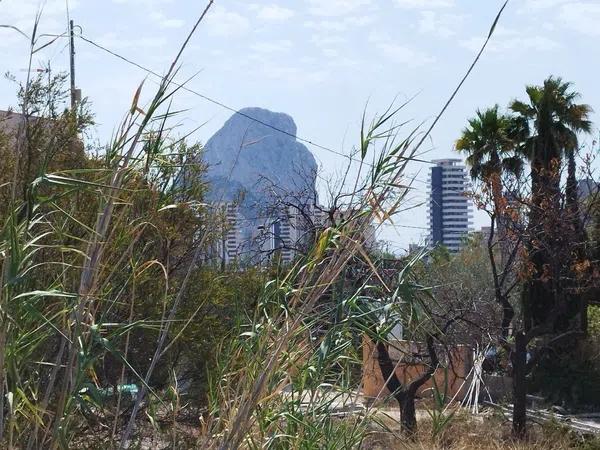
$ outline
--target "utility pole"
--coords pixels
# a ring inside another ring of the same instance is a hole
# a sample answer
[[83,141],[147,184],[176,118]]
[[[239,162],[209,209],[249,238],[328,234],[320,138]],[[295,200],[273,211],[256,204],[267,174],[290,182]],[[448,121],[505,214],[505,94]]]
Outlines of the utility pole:
[[73,112],[76,108],[77,99],[78,95],[76,91],[75,84],[75,58],[74,35],[74,23],[71,19],[69,23],[70,45],[70,81],[71,105],[71,109]]

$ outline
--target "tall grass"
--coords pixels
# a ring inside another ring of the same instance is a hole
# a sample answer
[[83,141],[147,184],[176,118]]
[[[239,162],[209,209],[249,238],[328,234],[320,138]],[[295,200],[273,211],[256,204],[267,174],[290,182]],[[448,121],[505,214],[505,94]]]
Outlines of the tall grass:
[[[418,151],[455,97],[482,55],[508,2],[501,7],[479,52],[454,91],[426,132],[420,134],[418,129],[408,130],[402,138],[407,123],[396,124],[396,119],[404,106],[390,108],[367,124],[364,114],[356,155],[360,160],[355,181],[347,183],[353,187],[349,193],[340,193],[340,197],[349,199],[347,209],[353,212],[340,224],[326,229],[319,235],[311,252],[302,260],[280,281],[276,281],[274,287],[278,304],[275,310],[263,313],[259,321],[255,321],[251,336],[259,341],[253,344],[249,355],[238,350],[229,356],[230,361],[242,360],[243,366],[228,371],[225,385],[236,389],[217,389],[219,409],[211,415],[212,422],[216,422],[209,435],[218,437],[210,441],[210,445],[221,450],[237,449],[241,446],[271,446],[275,448],[316,448],[338,435],[326,426],[316,427],[310,416],[302,413],[303,420],[290,417],[279,408],[282,388],[287,384],[295,385],[289,373],[311,373],[326,379],[339,367],[336,358],[352,361],[343,351],[351,346],[343,339],[335,341],[336,346],[330,347],[332,342],[323,337],[318,346],[312,345],[310,324],[317,313],[318,308],[355,259],[361,259],[370,270],[372,277],[380,281],[384,288],[383,297],[404,301],[416,299],[417,305],[408,304],[409,314],[420,310],[412,285],[401,283],[406,295],[398,297],[386,286],[364,248],[362,238],[371,222],[382,223],[389,220],[404,207],[411,185],[405,174],[408,163],[417,160]],[[288,433],[278,428],[278,424],[285,429],[290,420],[316,432],[308,440],[305,433]],[[349,328],[341,335],[349,337],[367,331],[355,320],[341,321]],[[321,403],[316,399],[329,397],[310,395],[310,401],[300,408],[300,412],[321,410]],[[303,365],[315,355],[322,354],[323,344],[332,351],[320,365]],[[359,431],[352,446],[358,446],[364,438],[367,420],[357,420]],[[365,284],[340,301],[340,305],[365,295]],[[382,341],[386,341],[389,324],[384,323],[379,327],[370,327]],[[337,380],[346,394],[358,391],[359,385]],[[266,431],[260,418],[268,410],[274,419],[270,422],[271,428]],[[379,314],[391,305],[382,302]],[[414,328],[419,329],[424,325],[418,320]]]
[[[142,85],[136,90],[131,107],[102,158],[94,161],[81,158],[87,166],[60,167],[58,172],[52,172],[55,157],[79,147],[78,133],[85,116],[84,106],[59,114],[50,114],[50,108],[40,108],[42,98],[54,106],[61,99],[38,95],[45,87],[43,79],[27,79],[21,90],[21,122],[15,135],[6,141],[13,168],[12,178],[1,189],[9,191],[0,244],[2,263],[0,310],[2,327],[0,331],[0,440],[10,448],[67,448],[83,426],[90,426],[92,420],[108,421],[110,411],[99,395],[101,386],[98,371],[109,356],[119,362],[121,385],[127,371],[142,387],[131,412],[129,424],[120,434],[121,446],[127,446],[138,411],[148,392],[165,403],[149,384],[161,357],[199,252],[211,236],[205,207],[196,201],[186,202],[178,179],[183,172],[195,173],[200,158],[179,142],[169,143],[168,123],[172,116],[170,101],[181,85],[173,83],[183,51],[211,5],[210,1],[185,41],[149,102],[141,106]],[[158,257],[152,244],[167,239],[172,220],[187,220],[191,227],[185,246],[166,248],[187,264],[187,276],[172,278],[174,256]],[[129,361],[132,334],[142,330],[158,336],[153,356],[144,373],[140,373]],[[138,301],[136,287],[145,282],[143,293],[159,300],[162,310],[159,321],[133,320]],[[115,408],[112,437],[115,441],[122,410],[120,393]],[[37,50],[36,23],[31,40],[31,55]],[[57,139],[56,129],[61,130],[63,139]],[[150,273],[153,278],[150,287],[147,278]]]
[[356,342],[364,331],[352,305],[365,295],[365,285],[359,285],[336,296],[337,287],[346,277],[346,272],[354,261],[361,260],[369,270],[376,269],[364,248],[367,229],[378,218],[389,217],[400,209],[409,191],[409,186],[402,183],[404,170],[414,154],[411,145],[415,132],[409,132],[406,139],[396,140],[399,127],[393,125],[394,117],[401,109],[390,109],[363,128],[359,154],[363,161],[364,178],[358,180],[345,208],[351,212],[344,221],[321,232],[313,249],[281,278],[273,281],[263,293],[261,308],[250,329],[229,353],[227,369],[215,386],[215,409],[210,416],[210,435],[223,435],[209,444],[221,449],[236,448],[240,446],[278,448],[309,448],[313,445],[339,449],[339,439],[348,438],[347,447],[356,447],[364,437],[366,420],[360,419],[348,422],[335,420],[333,404],[354,406],[360,385],[360,359]]

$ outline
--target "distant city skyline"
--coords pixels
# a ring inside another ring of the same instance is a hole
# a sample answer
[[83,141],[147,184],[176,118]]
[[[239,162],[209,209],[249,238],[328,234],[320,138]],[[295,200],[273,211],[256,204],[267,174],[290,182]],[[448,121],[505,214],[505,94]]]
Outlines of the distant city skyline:
[[[188,87],[236,109],[254,105],[290,114],[298,126],[298,136],[345,154],[358,144],[360,121],[365,104],[369,116],[384,110],[395,97],[400,102],[415,95],[415,99],[400,113],[399,120],[415,119],[401,130],[401,136],[435,116],[471,62],[503,1],[499,0],[293,0],[254,2],[223,0],[215,4],[187,50],[178,80],[183,81],[195,74]],[[509,3],[488,49],[460,93],[428,140],[422,159],[454,158],[453,143],[475,110],[499,103],[503,108],[513,98],[523,98],[525,84],[538,84],[551,73],[573,82],[583,101],[600,110],[600,91],[597,87],[600,49],[589,43],[600,36],[600,2],[589,0],[514,0]],[[104,2],[69,1],[70,15],[85,37],[154,71],[163,73],[205,3],[191,0],[108,0]],[[98,122],[92,137],[105,143],[131,103],[132,95],[146,73],[84,41],[76,39],[77,85],[90,100]],[[408,169],[416,178],[410,205],[419,207],[400,215],[380,235],[391,243],[394,249],[405,248],[427,236],[427,165],[414,163]],[[180,116],[182,134],[204,124],[192,137],[205,143],[232,113],[191,93],[182,91],[175,99],[174,107],[185,110]],[[23,81],[27,64],[28,40],[12,29],[0,28],[0,44],[4,53],[5,69]],[[0,3],[0,24],[13,25],[29,34],[40,0],[5,0]],[[65,0],[46,0],[39,32],[59,35],[66,29],[67,15]],[[49,59],[54,71],[68,70],[67,40],[59,39],[34,56],[34,68],[42,67]],[[335,176],[344,165],[344,158],[314,146],[308,146],[322,168],[324,178]],[[5,79],[0,85],[0,110],[15,104],[16,85]],[[486,225],[484,214],[475,214],[475,228]],[[143,99],[155,85],[151,78],[145,83]]]

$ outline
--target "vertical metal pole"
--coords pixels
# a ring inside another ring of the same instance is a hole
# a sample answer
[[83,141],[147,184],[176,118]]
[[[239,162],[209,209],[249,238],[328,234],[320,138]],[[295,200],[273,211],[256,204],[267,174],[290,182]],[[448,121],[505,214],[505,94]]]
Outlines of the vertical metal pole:
[[75,76],[75,59],[74,36],[74,24],[72,19],[69,23],[70,39],[70,76],[71,106],[71,110],[75,110],[76,106],[76,99]]

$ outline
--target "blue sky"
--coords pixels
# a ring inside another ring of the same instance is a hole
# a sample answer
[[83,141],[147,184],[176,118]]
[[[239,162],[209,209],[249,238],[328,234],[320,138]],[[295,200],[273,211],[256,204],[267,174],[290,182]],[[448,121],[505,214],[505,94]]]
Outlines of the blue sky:
[[[293,115],[298,127],[298,135],[347,154],[358,141],[360,119],[366,103],[371,114],[381,111],[396,97],[400,100],[417,95],[399,118],[417,123],[432,120],[474,57],[502,2],[497,0],[276,0],[255,1],[217,0],[185,54],[180,80],[196,74],[188,86],[237,109],[247,106],[259,106]],[[433,159],[453,156],[453,142],[476,109],[495,104],[506,105],[511,99],[523,97],[525,85],[539,83],[552,73],[573,82],[585,101],[600,111],[600,0],[511,0],[485,55],[431,137],[426,158]],[[206,4],[200,0],[68,0],[71,18],[82,27],[83,35],[158,72],[165,71],[178,46]],[[96,136],[104,142],[130,104],[132,93],[146,74],[78,39],[77,47],[77,84],[90,99],[97,116]],[[180,117],[183,131],[207,122],[193,137],[204,142],[230,117],[230,112],[183,91],[176,99],[177,106],[187,110]],[[3,69],[23,78],[27,61],[27,41],[12,30],[0,29],[0,47],[3,57]],[[14,25],[28,32],[40,4],[38,0],[0,0],[0,23]],[[40,30],[47,33],[62,33],[66,26],[66,0],[46,0]],[[68,70],[67,41],[60,40],[36,56],[35,66],[50,60],[53,70]],[[382,236],[400,248],[420,239],[423,230],[400,227],[386,229]],[[345,163],[341,157],[311,147],[326,176],[333,176]],[[426,225],[426,212],[423,206],[399,217],[397,224],[417,227]],[[0,109],[14,104],[14,85],[4,79],[0,83]],[[412,203],[424,201],[426,194],[424,183],[416,183]],[[409,169],[424,181],[427,175],[427,166],[416,164]],[[476,214],[476,226],[484,225],[484,217]]]

